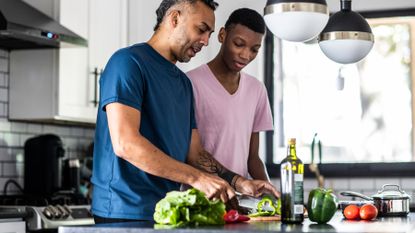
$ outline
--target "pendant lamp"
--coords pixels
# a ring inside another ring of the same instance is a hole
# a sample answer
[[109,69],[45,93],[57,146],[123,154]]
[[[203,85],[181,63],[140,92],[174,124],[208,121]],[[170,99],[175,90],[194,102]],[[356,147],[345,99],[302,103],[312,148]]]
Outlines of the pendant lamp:
[[329,18],[329,13],[326,0],[268,0],[264,12],[264,19],[269,30],[276,36],[287,41],[300,42],[306,41],[318,36],[325,26]]
[[346,64],[354,63],[359,61],[365,57],[369,53],[373,46],[374,42],[374,37],[370,27],[366,20],[359,14],[351,10],[351,0],[340,0],[341,6],[341,10],[331,16],[326,26],[319,36],[319,45],[324,54],[329,58],[337,63]]

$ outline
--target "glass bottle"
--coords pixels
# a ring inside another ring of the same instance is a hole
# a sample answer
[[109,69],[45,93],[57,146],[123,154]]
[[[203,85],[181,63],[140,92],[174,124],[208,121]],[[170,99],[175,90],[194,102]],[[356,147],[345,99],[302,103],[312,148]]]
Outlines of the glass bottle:
[[291,137],[288,141],[287,153],[287,157],[282,160],[280,168],[281,176],[281,199],[282,203],[281,210],[281,221],[284,223],[299,223],[303,222],[304,218],[303,184],[304,166],[301,160],[297,157],[296,150],[296,139]]

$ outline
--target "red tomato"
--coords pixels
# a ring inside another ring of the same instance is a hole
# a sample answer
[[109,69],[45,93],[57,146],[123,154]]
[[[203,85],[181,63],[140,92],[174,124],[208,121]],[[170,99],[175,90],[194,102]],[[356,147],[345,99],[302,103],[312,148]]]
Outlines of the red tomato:
[[363,205],[360,209],[360,218],[364,220],[372,220],[376,218],[378,213],[378,211],[376,207],[372,204],[368,204],[370,203]]
[[226,223],[234,223],[248,221],[251,219],[249,217],[245,215],[241,215],[235,210],[230,210],[224,215],[224,219]]
[[237,221],[239,217],[239,213],[235,210],[229,210],[226,214],[225,212],[224,219],[226,223],[232,223]]
[[251,218],[245,215],[239,215],[238,222],[240,222],[249,221],[250,219]]
[[359,212],[360,210],[358,206],[354,205],[349,205],[344,209],[343,214],[344,215],[346,219],[350,220],[354,220],[359,218]]

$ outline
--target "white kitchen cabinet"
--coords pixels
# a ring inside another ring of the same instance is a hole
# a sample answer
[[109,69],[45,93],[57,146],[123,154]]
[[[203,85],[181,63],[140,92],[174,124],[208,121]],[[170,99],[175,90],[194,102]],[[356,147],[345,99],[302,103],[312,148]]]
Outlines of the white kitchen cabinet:
[[66,47],[58,49],[16,50],[10,52],[10,98],[9,119],[48,122],[95,123],[96,118],[98,95],[98,82],[99,76],[95,77],[93,73],[94,69],[99,71],[103,69],[110,56],[118,49],[126,45],[126,29],[127,25],[125,12],[127,8],[126,0],[62,0],[53,2],[53,17],[64,26],[88,40],[89,48],[73,47]]

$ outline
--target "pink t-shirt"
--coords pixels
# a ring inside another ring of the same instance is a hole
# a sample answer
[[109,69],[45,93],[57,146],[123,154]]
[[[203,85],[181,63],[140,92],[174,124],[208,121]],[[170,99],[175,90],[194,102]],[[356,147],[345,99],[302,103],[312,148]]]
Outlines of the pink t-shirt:
[[232,171],[245,177],[248,177],[248,159],[251,134],[254,132],[264,131],[273,129],[273,121],[267,94],[265,87],[260,81],[249,75],[241,72],[240,80],[238,90],[232,95],[226,90],[216,78],[208,66],[205,64],[197,68],[188,72],[187,76],[191,79],[193,87],[195,102],[195,110],[196,120],[203,147],[216,158],[219,162]]

